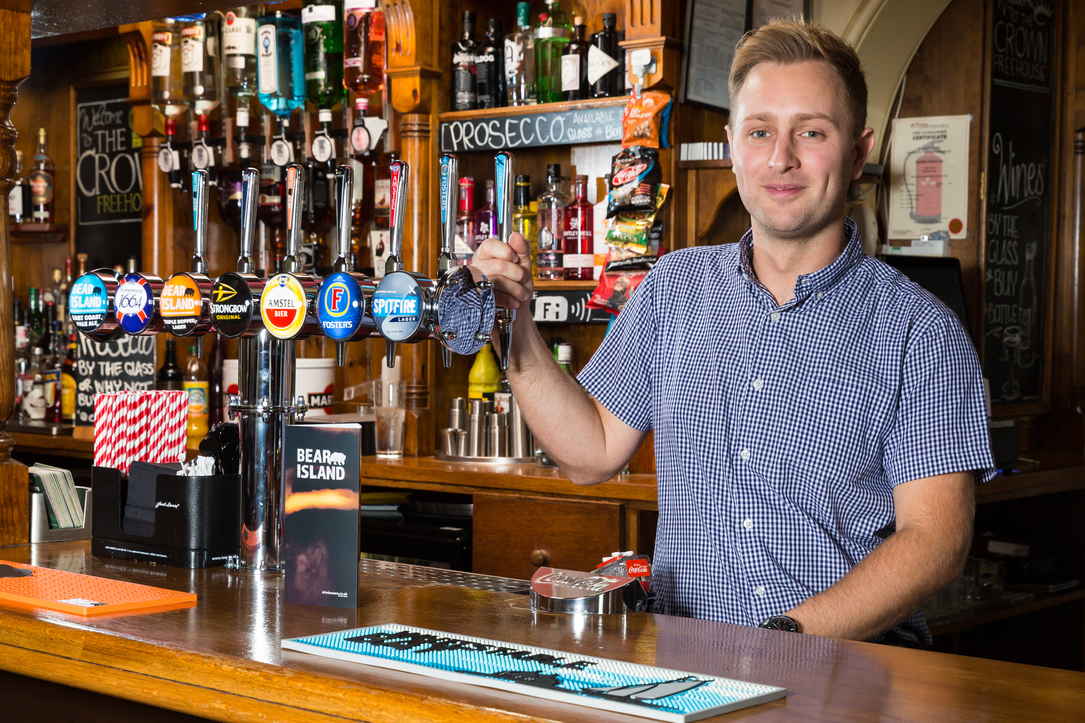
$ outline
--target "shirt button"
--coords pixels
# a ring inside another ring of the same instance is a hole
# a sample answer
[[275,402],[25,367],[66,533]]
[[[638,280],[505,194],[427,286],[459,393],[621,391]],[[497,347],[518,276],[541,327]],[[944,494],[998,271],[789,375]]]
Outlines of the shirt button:
[[823,298],[825,292],[819,291],[816,293],[816,298],[819,300]]
[[760,379],[755,379],[752,383],[753,388],[756,390],[760,390],[763,386],[763,381]]
[[749,460],[750,456],[750,452],[747,448],[740,451],[740,456],[743,461]]
[[754,589],[754,593],[760,597],[764,597],[766,592],[765,588],[759,585]]
[[772,322],[778,322],[780,319],[781,314],[778,312],[773,312],[770,314],[770,318]]
[[742,522],[742,526],[747,530],[751,530],[753,527],[753,522],[751,518],[747,518]]

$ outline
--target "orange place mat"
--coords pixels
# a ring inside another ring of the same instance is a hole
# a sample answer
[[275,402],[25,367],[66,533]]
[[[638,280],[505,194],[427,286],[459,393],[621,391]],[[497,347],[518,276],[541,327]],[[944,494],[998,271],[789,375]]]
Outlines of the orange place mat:
[[129,611],[152,612],[195,605],[197,595],[138,584],[118,581],[81,574],[0,560],[0,564],[33,571],[31,576],[0,578],[0,605],[6,604],[24,607],[42,608],[67,613],[90,616]]

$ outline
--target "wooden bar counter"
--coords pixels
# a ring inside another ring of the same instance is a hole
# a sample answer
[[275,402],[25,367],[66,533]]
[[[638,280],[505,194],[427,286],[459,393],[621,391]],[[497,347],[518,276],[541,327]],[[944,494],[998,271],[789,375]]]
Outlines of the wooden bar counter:
[[280,639],[390,622],[787,687],[788,698],[717,718],[768,721],[950,720],[1065,721],[1085,719],[1085,674],[647,614],[579,618],[530,612],[526,597],[422,583],[383,575],[362,575],[357,612],[284,604],[282,579],[234,575],[220,568],[191,571],[91,556],[87,541],[2,548],[2,559],[197,593],[195,607],[157,613],[84,618],[39,610],[0,608],[0,670],[219,721],[515,721],[532,720],[565,721],[642,720],[504,692],[465,686],[281,650]]

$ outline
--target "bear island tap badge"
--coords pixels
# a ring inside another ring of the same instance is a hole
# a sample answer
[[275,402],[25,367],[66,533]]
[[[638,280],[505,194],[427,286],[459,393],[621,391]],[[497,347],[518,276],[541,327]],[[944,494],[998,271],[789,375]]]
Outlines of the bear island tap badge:
[[177,274],[169,279],[160,294],[160,313],[166,326],[173,335],[185,336],[191,333],[199,323],[203,307],[203,298],[196,281],[186,274]]

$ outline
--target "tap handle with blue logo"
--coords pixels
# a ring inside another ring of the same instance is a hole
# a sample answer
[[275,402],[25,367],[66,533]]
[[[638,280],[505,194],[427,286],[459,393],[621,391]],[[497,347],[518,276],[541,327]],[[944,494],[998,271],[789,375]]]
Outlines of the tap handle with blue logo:
[[406,205],[406,193],[409,177],[409,164],[397,159],[390,164],[390,235],[389,254],[386,264],[385,275],[403,270],[402,250]]
[[291,164],[287,167],[286,180],[287,207],[286,211],[287,231],[287,247],[283,265],[285,271],[291,273],[297,273],[302,270],[298,256],[299,252],[305,189],[305,168],[298,164]]
[[514,158],[512,154],[506,151],[500,151],[495,158],[495,182],[498,237],[507,244],[513,231],[512,217],[513,213],[514,169]]
[[255,168],[247,168],[242,171],[241,195],[240,251],[236,270],[240,273],[252,273],[254,266],[252,258],[260,175],[259,171]]
[[208,202],[208,173],[205,169],[192,171],[193,230],[194,234],[193,252],[190,269],[194,273],[207,273],[207,263],[205,257],[206,249]]
[[335,173],[337,218],[338,222],[337,235],[337,254],[333,266],[334,272],[350,272],[354,270],[350,261],[352,220],[352,204],[354,181],[354,171],[349,165],[342,165],[337,168]]
[[458,158],[455,154],[443,154],[440,159],[440,200],[441,222],[441,244],[438,259],[438,273],[443,274],[457,265],[454,252],[454,244],[459,191]]

